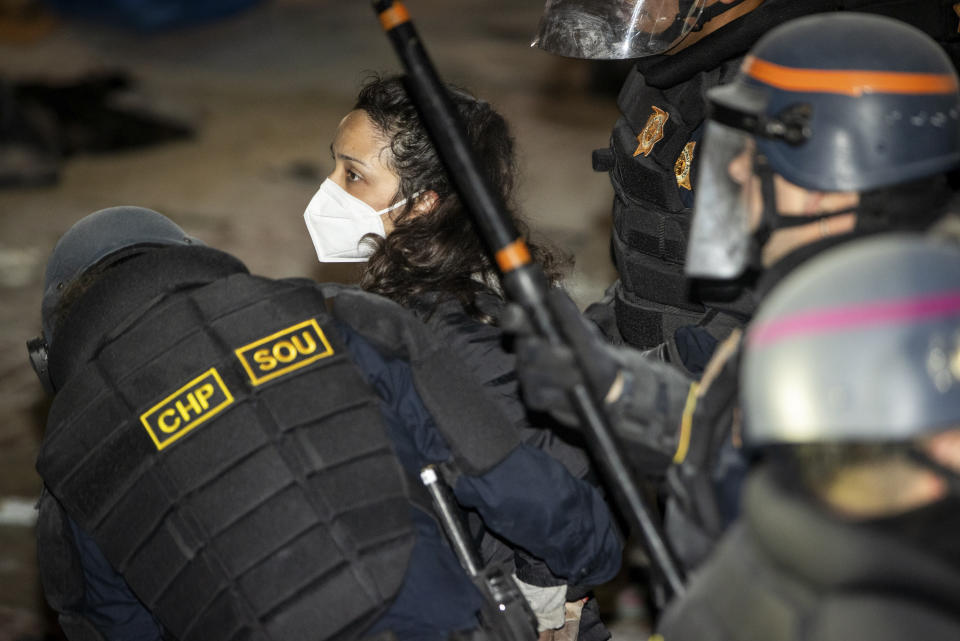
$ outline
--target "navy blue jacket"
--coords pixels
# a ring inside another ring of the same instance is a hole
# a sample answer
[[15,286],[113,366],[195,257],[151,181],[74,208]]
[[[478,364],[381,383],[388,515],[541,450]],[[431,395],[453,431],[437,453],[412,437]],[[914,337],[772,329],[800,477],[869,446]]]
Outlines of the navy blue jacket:
[[[573,584],[595,585],[613,578],[620,566],[621,546],[608,509],[595,487],[573,477],[560,463],[535,448],[522,444],[496,465],[479,476],[461,475],[452,490],[462,506],[476,510],[490,530],[544,560],[553,573]],[[369,632],[390,629],[402,640],[444,640],[452,630],[475,628],[482,597],[463,572],[432,516],[411,505],[418,536],[399,595],[388,611]],[[409,365],[404,361],[386,358],[358,334],[343,325],[339,326],[353,358],[382,399],[381,410],[397,455],[406,469],[415,476],[424,465],[452,460],[451,452],[414,387]],[[85,584],[84,615],[108,640],[141,641],[162,639],[162,629],[105,559],[91,538],[73,524],[74,537],[81,554]]]

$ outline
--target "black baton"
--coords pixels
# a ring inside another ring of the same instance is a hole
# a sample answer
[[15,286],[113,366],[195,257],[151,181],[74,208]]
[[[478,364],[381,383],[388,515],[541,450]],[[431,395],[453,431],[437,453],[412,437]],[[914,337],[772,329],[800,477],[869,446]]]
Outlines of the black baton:
[[[373,5],[406,73],[407,87],[440,156],[445,164],[463,202],[472,215],[485,242],[494,254],[507,295],[524,309],[537,331],[551,344],[574,346],[563,335],[546,299],[547,281],[539,265],[532,262],[528,247],[515,228],[497,191],[492,188],[480,169],[456,111],[412,23],[406,7],[398,0],[373,0]],[[582,382],[571,391],[571,402],[585,427],[589,443],[615,496],[634,526],[639,528],[653,563],[660,569],[670,589],[678,595],[685,591],[682,577],[645,505],[614,440],[607,415],[601,410],[602,404],[597,398],[607,391],[594,390],[593,395]],[[574,349],[577,365],[584,373],[583,363],[591,355],[579,353]]]
[[482,623],[502,641],[535,641],[537,637],[537,619],[513,579],[496,566],[484,567],[479,555],[472,544],[467,531],[461,520],[461,513],[449,487],[441,477],[435,465],[428,465],[421,470],[421,480],[431,497],[436,513],[462,567],[483,595],[488,606],[481,613]]

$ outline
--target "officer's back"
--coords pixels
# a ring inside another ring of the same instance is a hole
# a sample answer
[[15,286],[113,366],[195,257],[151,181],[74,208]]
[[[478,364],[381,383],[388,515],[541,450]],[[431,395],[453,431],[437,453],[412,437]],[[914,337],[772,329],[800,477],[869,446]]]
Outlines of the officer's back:
[[[159,638],[163,632],[180,639],[252,639],[351,638],[388,629],[401,638],[443,638],[449,631],[475,628],[482,599],[446,545],[413,478],[425,463],[446,463],[459,500],[479,512],[490,528],[541,556],[557,574],[585,584],[605,580],[617,570],[619,548],[602,501],[593,489],[573,479],[555,462],[518,444],[509,432],[490,433],[500,416],[458,380],[440,355],[391,304],[351,290],[326,298],[315,284],[302,280],[275,281],[250,275],[237,259],[197,243],[162,215],[137,208],[113,208],[84,218],[61,239],[48,264],[42,321],[50,360],[43,359],[43,343],[33,343],[36,367],[55,393],[38,467],[49,491],[41,506],[40,553],[46,593],[70,638]],[[540,499],[547,492],[566,501],[565,516],[580,511],[585,525],[551,532],[558,515]],[[455,411],[465,432],[446,429]],[[490,443],[473,451],[474,440],[487,435]]]

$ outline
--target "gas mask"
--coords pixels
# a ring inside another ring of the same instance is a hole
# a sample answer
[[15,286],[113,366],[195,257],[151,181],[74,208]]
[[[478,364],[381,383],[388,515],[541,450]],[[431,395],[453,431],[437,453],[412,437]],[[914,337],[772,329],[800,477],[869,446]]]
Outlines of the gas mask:
[[309,203],[304,213],[304,220],[320,262],[364,262],[373,251],[372,243],[362,241],[367,234],[374,234],[382,237],[386,235],[381,216],[406,204],[409,199],[404,199],[393,205],[378,211],[365,202],[348,193],[328,178],[322,184]]

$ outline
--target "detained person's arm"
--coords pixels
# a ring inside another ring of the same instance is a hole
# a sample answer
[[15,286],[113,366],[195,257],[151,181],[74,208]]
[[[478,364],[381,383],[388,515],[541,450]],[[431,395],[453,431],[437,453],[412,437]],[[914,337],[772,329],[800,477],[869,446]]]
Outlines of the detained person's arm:
[[620,568],[622,546],[611,513],[598,491],[587,482],[575,478],[559,463],[541,451],[526,445],[520,445],[500,463],[479,476],[461,475],[454,485],[455,496],[464,507],[476,509],[488,527],[494,532],[543,560],[554,574],[571,584],[584,585],[598,585],[613,578]]

